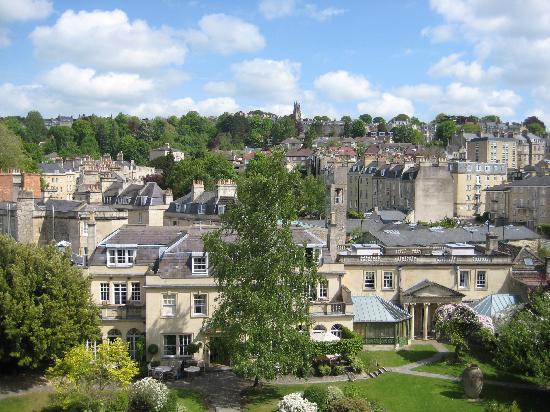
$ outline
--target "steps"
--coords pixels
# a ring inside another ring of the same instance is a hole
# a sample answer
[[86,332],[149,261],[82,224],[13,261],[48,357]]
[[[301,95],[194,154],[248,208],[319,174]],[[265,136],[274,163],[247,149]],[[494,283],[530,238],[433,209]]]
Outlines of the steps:
[[378,370],[371,372],[368,374],[371,378],[375,378],[387,372],[388,372],[386,368],[382,367],[381,366]]

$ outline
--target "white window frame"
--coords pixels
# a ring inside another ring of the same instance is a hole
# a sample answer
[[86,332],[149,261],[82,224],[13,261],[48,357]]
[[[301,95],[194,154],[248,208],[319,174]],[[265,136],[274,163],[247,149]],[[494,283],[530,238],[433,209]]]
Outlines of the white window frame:
[[[375,290],[376,286],[376,272],[374,271],[365,271],[364,274],[364,279],[363,288],[367,290]],[[367,275],[372,275],[372,287],[367,285]]]
[[223,215],[225,212],[225,205],[221,204],[222,205],[218,205],[218,215]]
[[[486,289],[487,287],[487,271],[483,270],[478,270],[480,271],[476,271],[476,289]],[[480,280],[481,279],[480,275],[483,274],[483,282],[481,285]]]
[[140,282],[131,282],[130,293],[130,297],[131,301],[136,302],[140,302],[141,300],[141,286]]
[[199,215],[204,215],[206,211],[206,204],[201,203],[197,205],[199,206],[198,207],[197,212]]
[[[195,316],[208,316],[208,295],[205,293],[193,293],[192,296],[192,314]],[[195,311],[197,308],[201,308],[204,310],[200,312]],[[204,301],[201,303],[196,303],[199,299]]]
[[[167,334],[163,335],[163,357],[173,357],[177,356],[178,350],[178,335],[176,334]],[[167,343],[167,338],[171,337],[175,338],[174,339],[173,345],[172,343]]]
[[89,231],[88,224],[86,221],[82,221],[82,235],[84,236],[88,236]]
[[136,250],[132,248],[129,249],[125,248],[109,248],[107,251],[107,267],[132,267],[135,261]]
[[[191,263],[192,275],[196,275],[207,276],[208,274],[208,253],[196,252],[192,252]],[[204,259],[204,263],[198,263],[197,260],[200,259]]]
[[318,298],[321,300],[325,300],[328,299],[328,280],[326,279],[324,279],[319,282],[318,294]]
[[162,294],[161,309],[161,318],[172,318],[176,316],[177,308],[177,295],[174,293],[166,293]]
[[[394,289],[394,273],[391,271],[384,271],[383,274],[383,289],[388,290]],[[387,275],[389,275],[388,279],[387,276]],[[388,285],[389,283],[389,287]]]
[[103,302],[109,302],[110,300],[110,286],[109,282],[101,282],[100,285],[100,300]]
[[177,349],[180,356],[190,356],[190,355],[187,351],[187,346],[192,343],[193,339],[193,335],[191,334],[187,334],[183,333],[185,334],[178,335],[177,341],[178,345]]
[[[470,271],[468,270],[460,270],[458,276],[458,288],[461,289],[469,289]],[[465,275],[464,280],[462,277],[463,273]]]
[[126,283],[122,282],[116,282],[114,283],[113,284],[113,288],[114,304],[119,305],[124,305],[127,303],[128,299],[128,288]]

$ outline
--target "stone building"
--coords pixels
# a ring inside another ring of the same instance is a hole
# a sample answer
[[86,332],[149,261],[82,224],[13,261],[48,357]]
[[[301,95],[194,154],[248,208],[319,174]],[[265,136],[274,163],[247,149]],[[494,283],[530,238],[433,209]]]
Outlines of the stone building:
[[164,145],[149,151],[149,159],[150,161],[160,157],[166,156],[171,153],[174,158],[174,161],[177,162],[184,159],[184,152],[180,150],[172,148],[169,143],[165,143]]
[[506,164],[509,169],[514,169],[518,167],[517,154],[517,143],[515,139],[507,137],[498,137],[487,135],[486,136],[474,138],[466,142],[466,152],[467,160],[475,162],[492,163],[499,163]]
[[40,174],[34,173],[27,173],[16,170],[9,170],[5,172],[0,170],[0,201],[5,202],[12,202],[16,201],[20,192],[25,191],[31,192],[36,199],[41,198],[41,187]]

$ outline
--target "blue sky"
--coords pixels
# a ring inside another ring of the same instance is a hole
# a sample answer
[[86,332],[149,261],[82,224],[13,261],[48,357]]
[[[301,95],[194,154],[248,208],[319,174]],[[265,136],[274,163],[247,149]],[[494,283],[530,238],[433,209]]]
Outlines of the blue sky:
[[324,114],[335,117],[368,113],[389,118],[403,112],[429,121],[439,112],[477,115],[496,114],[507,120],[521,120],[533,113],[550,123],[550,0],[395,0],[391,1],[299,0],[213,1],[200,0],[121,1],[0,0],[0,115],[23,114],[34,108],[46,115],[92,113],[105,115],[121,111],[143,117],[177,115],[193,110],[213,116],[226,111],[262,109],[281,114],[290,113],[294,99],[300,101],[304,115]]

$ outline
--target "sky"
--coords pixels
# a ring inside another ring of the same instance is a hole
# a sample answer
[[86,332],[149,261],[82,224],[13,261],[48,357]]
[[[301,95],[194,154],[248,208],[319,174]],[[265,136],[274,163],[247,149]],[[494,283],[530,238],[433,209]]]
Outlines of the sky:
[[122,112],[143,117],[180,115],[194,109],[205,115],[260,109],[283,115],[291,113],[294,100],[301,102],[303,116],[326,115],[336,119],[346,114],[356,117],[363,113],[390,118],[402,112],[429,121],[439,113],[474,115],[495,114],[508,121],[520,121],[533,114],[550,124],[550,0],[234,0],[80,1],[44,0],[0,0],[0,116],[24,115],[31,110],[39,110],[45,117],[86,114],[110,115]]

